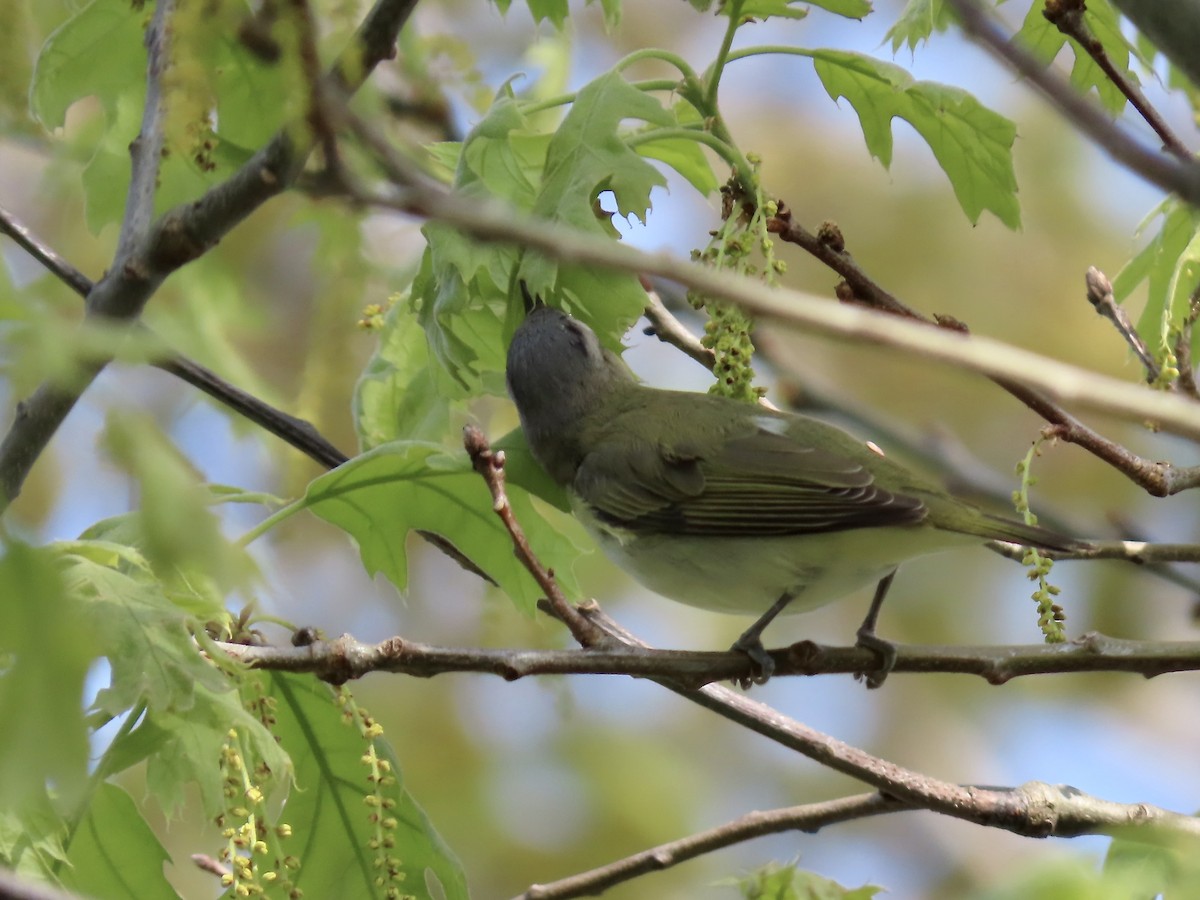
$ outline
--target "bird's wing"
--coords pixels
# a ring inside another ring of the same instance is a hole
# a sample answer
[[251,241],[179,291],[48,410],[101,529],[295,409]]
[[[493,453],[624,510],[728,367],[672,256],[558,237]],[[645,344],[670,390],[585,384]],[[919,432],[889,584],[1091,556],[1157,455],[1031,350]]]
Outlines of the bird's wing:
[[572,488],[606,524],[634,531],[717,536],[759,536],[815,533],[921,522],[928,513],[920,498],[890,492],[876,485],[869,471],[855,459],[809,447],[785,435],[758,428],[745,435],[719,443],[718,451],[707,454],[680,444],[672,446],[614,444],[595,447],[579,467]]

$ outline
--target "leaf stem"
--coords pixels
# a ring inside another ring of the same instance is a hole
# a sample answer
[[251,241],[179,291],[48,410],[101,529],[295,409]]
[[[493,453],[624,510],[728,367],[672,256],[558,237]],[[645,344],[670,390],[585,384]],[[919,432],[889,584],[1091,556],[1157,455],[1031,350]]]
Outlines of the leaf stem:
[[661,140],[680,138],[688,139],[707,146],[723,158],[731,167],[738,168],[744,165],[748,167],[748,163],[736,147],[718,137],[698,123],[694,126],[686,126],[652,129],[629,136],[624,143],[631,148]]
[[741,11],[744,0],[731,0],[728,13],[729,21],[716,59],[708,71],[705,95],[705,104],[714,111],[717,107],[717,98],[721,76],[726,64],[731,58],[730,54],[732,42],[741,20]]
[[264,534],[273,527],[305,507],[305,497],[295,500],[268,516],[236,540],[234,544],[242,549]]

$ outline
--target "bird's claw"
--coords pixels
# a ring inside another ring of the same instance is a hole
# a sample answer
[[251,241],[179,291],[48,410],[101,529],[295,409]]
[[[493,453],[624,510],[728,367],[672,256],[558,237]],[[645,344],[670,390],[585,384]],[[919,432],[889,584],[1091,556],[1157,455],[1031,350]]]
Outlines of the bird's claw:
[[877,689],[882,685],[894,667],[897,659],[897,650],[895,645],[891,642],[878,636],[874,631],[864,627],[859,629],[856,636],[856,646],[871,651],[878,657],[878,664],[874,669],[866,670],[856,673],[855,677],[864,680],[868,689]]
[[774,660],[764,647],[760,639],[744,635],[731,645],[731,650],[743,653],[750,658],[754,674],[749,677],[738,678],[738,685],[744,689],[748,688],[753,684],[765,684],[774,673],[775,665]]

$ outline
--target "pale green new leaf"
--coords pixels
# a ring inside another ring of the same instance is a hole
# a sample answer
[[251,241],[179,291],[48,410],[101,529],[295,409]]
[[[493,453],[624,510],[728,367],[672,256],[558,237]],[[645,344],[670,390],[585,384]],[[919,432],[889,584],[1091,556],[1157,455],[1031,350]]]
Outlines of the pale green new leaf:
[[[589,234],[614,236],[611,224],[597,217],[596,202],[600,193],[611,192],[619,215],[645,220],[650,209],[650,190],[665,185],[665,178],[627,145],[619,129],[622,122],[632,118],[666,128],[676,123],[673,115],[654,98],[629,85],[616,73],[609,71],[583,88],[547,149],[544,180],[532,210],[536,217],[564,223]],[[560,296],[571,311],[587,310],[583,317],[611,347],[619,346],[619,338],[645,305],[644,291],[635,277],[594,269],[585,272],[576,266],[563,266],[535,254],[526,254],[518,274],[533,295],[541,297]]]
[[1160,229],[1122,269],[1113,280],[1114,296],[1118,303],[1125,301],[1141,282],[1147,283],[1148,301],[1136,326],[1142,336],[1155,335],[1160,339],[1156,349],[1160,358],[1165,348],[1162,344],[1165,326],[1178,325],[1187,310],[1191,293],[1200,281],[1200,239],[1200,213],[1173,198],[1167,198],[1149,215],[1139,228],[1139,234],[1156,218],[1161,217]]
[[44,785],[32,785],[36,789],[21,807],[0,807],[0,864],[20,876],[35,881],[53,881],[68,857],[63,843],[69,827],[53,804]]
[[805,0],[808,4],[848,18],[861,19],[873,11],[872,3],[868,0]]
[[33,114],[49,129],[64,126],[67,109],[75,102],[87,96],[97,96],[105,107],[111,109],[118,97],[135,93],[139,107],[146,73],[146,55],[143,43],[143,28],[151,11],[149,7],[141,10],[127,0],[92,0],[52,33],[41,49],[35,66],[30,98]]
[[[1071,73],[1071,84],[1082,93],[1095,89],[1103,106],[1115,115],[1125,107],[1126,99],[1119,87],[1109,78],[1088,53],[1070,41],[1043,15],[1044,3],[1033,3],[1016,38],[1048,66],[1066,43],[1070,45],[1075,60]],[[1106,0],[1087,0],[1085,19],[1093,34],[1099,41],[1112,64],[1134,85],[1140,82],[1130,67],[1131,45],[1121,31],[1119,15]]]
[[[376,809],[363,801],[373,788],[366,778],[372,771],[361,761],[368,744],[355,726],[346,723],[329,687],[311,678],[283,673],[269,675],[269,695],[275,699],[276,734],[296,762],[295,783],[280,817],[292,826],[293,836],[282,842],[281,850],[298,855],[302,864],[295,878],[295,886],[311,897],[382,897],[374,883],[381,871],[374,865],[376,853],[368,846],[375,833],[370,817]],[[373,741],[377,756],[390,762],[395,782],[380,789],[384,797],[395,804],[383,814],[397,821],[390,833],[396,844],[380,851],[399,861],[402,880],[394,884],[406,897],[467,900],[466,878],[457,859],[405,788],[400,767],[388,745],[381,738]]]
[[718,6],[718,14],[729,16],[736,10],[741,18],[755,21],[759,21],[771,18],[784,18],[796,20],[805,18],[808,14],[807,5],[798,5],[802,0],[747,0],[739,6],[729,2],[724,2]]
[[228,141],[249,151],[255,150],[291,121],[302,115],[307,98],[307,90],[296,56],[286,53],[277,62],[267,62],[248,49],[247,45],[236,37],[236,20],[245,14],[234,5],[226,4],[230,14],[223,28],[210,28],[207,33],[193,37],[193,43],[203,43],[193,49],[204,55],[203,61],[211,78],[217,108],[216,131],[222,141]]
[[425,335],[410,303],[402,300],[396,303],[389,312],[379,336],[379,344],[358,381],[353,398],[353,414],[361,449],[366,451],[389,441],[400,439],[438,441],[445,439],[449,430],[450,402],[437,390]]
[[[536,24],[546,20],[551,21],[556,29],[561,31],[569,12],[568,0],[527,0],[527,5]],[[620,0],[600,0],[606,27],[613,28],[620,22],[621,7]],[[507,12],[513,0],[491,0],[502,13]],[[588,5],[594,0],[587,0]]]
[[1011,151],[1017,130],[1010,120],[984,107],[972,95],[953,87],[930,82],[917,82],[902,68],[861,54],[831,50],[809,51],[821,81],[833,100],[845,97],[857,111],[869,152],[889,167],[892,155],[891,118],[898,117],[908,121],[927,142],[950,181],[960,205],[973,224],[986,209],[1012,229],[1020,226],[1020,213]]
[[[220,767],[222,747],[230,738],[230,731],[237,732],[234,745],[269,803],[280,801],[292,784],[292,763],[289,752],[247,707],[230,680],[224,690],[214,691],[202,686],[197,686],[193,707],[185,713],[149,711],[133,732],[122,736],[107,752],[115,758],[111,764],[102,764],[107,771],[148,757],[147,787],[168,816],[184,804],[187,786],[195,784],[207,816],[216,816],[227,807]],[[249,697],[256,696],[250,679],[267,679],[266,673],[242,673],[241,678]]]
[[819,874],[801,869],[795,863],[786,865],[770,864],[755,872],[733,882],[746,900],[872,900],[885,889],[872,885],[866,885],[856,888],[847,888],[835,881]]
[[[702,196],[710,196],[719,188],[719,182],[699,141],[680,136],[643,141],[637,141],[634,145],[637,153],[652,159],[656,159],[668,165],[691,183]],[[670,111],[679,126],[695,125],[700,123],[702,117],[693,105],[681,100],[673,106]],[[647,126],[645,132],[654,133],[654,126]]]
[[127,793],[115,784],[101,782],[90,796],[80,820],[72,831],[67,847],[69,865],[62,868],[60,875],[64,887],[95,900],[174,898],[179,896],[164,876],[163,865],[170,857]]
[[556,29],[561,30],[569,12],[567,0],[527,0],[527,4],[536,24],[546,20],[550,21]]
[[[521,257],[518,249],[500,244],[484,245],[470,241],[452,228],[431,222],[422,229],[428,245],[412,287],[412,297],[427,338],[431,362],[431,377],[440,395],[456,399],[483,392],[503,393],[504,334],[513,327],[508,322],[512,273]],[[534,133],[510,94],[505,90],[481,122],[473,129],[458,153],[454,187],[466,196],[501,197],[519,209],[528,210],[533,203],[550,138]],[[450,160],[449,145],[442,145],[438,158]]]
[[[106,110],[105,131],[95,145],[95,152],[83,172],[88,227],[97,233],[106,225],[119,221],[124,208],[130,177],[129,146],[139,132],[145,98],[134,89],[117,97]],[[173,146],[161,163],[155,199],[155,211],[159,213],[182,203],[190,202],[247,159],[248,153],[227,142],[218,142],[210,157],[215,167],[212,171],[204,171],[196,165],[186,147]]]
[[[619,214],[645,219],[650,206],[650,190],[666,183],[662,175],[629,147],[619,129],[623,120],[638,119],[662,128],[676,124],[675,116],[655,99],[625,83],[616,73],[605,74],[584,88],[552,138],[534,131],[516,101],[506,91],[470,134],[458,155],[454,186],[467,196],[499,196],[519,210],[599,236],[615,236],[611,224],[597,219],[596,202],[601,193],[612,192]],[[613,348],[645,303],[644,291],[634,276],[567,265],[501,245],[481,246],[443,225],[429,224],[423,230],[429,245],[411,291],[429,342],[434,381],[440,394],[455,398],[483,392],[503,393],[504,350],[517,322],[514,285],[523,280],[535,296],[559,298],[565,307],[586,313],[583,317]],[[691,176],[703,179],[692,162]]]
[[915,51],[918,45],[926,41],[936,31],[943,32],[953,20],[950,9],[943,0],[909,0],[896,22],[890,27],[885,36],[885,41],[891,41],[893,54],[897,52],[902,45],[906,45],[910,51]]
[[103,443],[111,458],[134,477],[140,489],[140,534],[133,543],[143,552],[161,579],[167,582],[198,572],[227,589],[245,587],[257,575],[254,563],[247,554],[222,535],[219,522],[209,508],[209,497],[191,465],[148,417],[126,412],[110,415]]
[[543,182],[532,211],[540,218],[565,222],[583,230],[602,234],[593,209],[593,202],[600,191],[611,191],[615,197],[619,214],[644,219],[650,207],[651,188],[666,186],[663,176],[628,147],[619,134],[621,121],[635,119],[665,127],[674,125],[674,117],[655,98],[631,86],[617,72],[607,72],[578,91],[575,102],[552,139],[547,151]]
[[[114,716],[143,703],[153,710],[186,711],[193,706],[196,687],[204,685],[215,691],[227,687],[225,676],[202,657],[189,629],[191,617],[170,600],[151,572],[129,568],[131,558],[117,543],[80,541],[51,545],[61,555],[63,580],[74,595],[86,602],[80,617],[94,635],[99,651],[108,658],[111,668],[111,683],[97,696],[96,707]],[[96,560],[107,556],[113,560],[108,565]]]
[[[406,441],[382,445],[312,482],[301,505],[346,531],[356,540],[368,574],[381,572],[401,590],[407,587],[408,565],[405,538],[411,530],[425,530],[442,536],[494,580],[521,609],[530,612],[543,593],[513,554],[511,539],[493,510],[490,493],[464,453],[451,454],[439,445]],[[536,512],[524,490],[513,483],[508,493],[512,508],[542,564],[554,569],[568,594],[579,594],[571,572],[579,551]]]
[[13,541],[7,541],[0,562],[0,628],[0,715],[5,737],[0,743],[0,809],[18,809],[41,795],[48,781],[53,781],[60,796],[73,798],[86,779],[87,740],[83,714],[83,679],[100,650],[81,615],[81,603],[58,570],[53,553]]

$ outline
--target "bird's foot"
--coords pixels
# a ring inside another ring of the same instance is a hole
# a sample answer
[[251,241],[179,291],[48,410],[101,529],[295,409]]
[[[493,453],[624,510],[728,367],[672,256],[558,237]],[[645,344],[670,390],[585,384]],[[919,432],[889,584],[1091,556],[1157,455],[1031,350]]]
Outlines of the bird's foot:
[[874,669],[866,670],[856,673],[855,678],[864,680],[868,689],[877,689],[882,685],[894,667],[897,656],[896,646],[891,642],[878,636],[873,630],[863,627],[857,631],[856,646],[873,652],[878,658],[878,664]]
[[753,676],[738,679],[738,685],[744,689],[748,688],[753,684],[765,684],[770,678],[774,672],[775,664],[774,660],[764,647],[761,641],[757,635],[746,633],[737,639],[731,646],[731,650],[743,653],[748,656],[752,664]]

